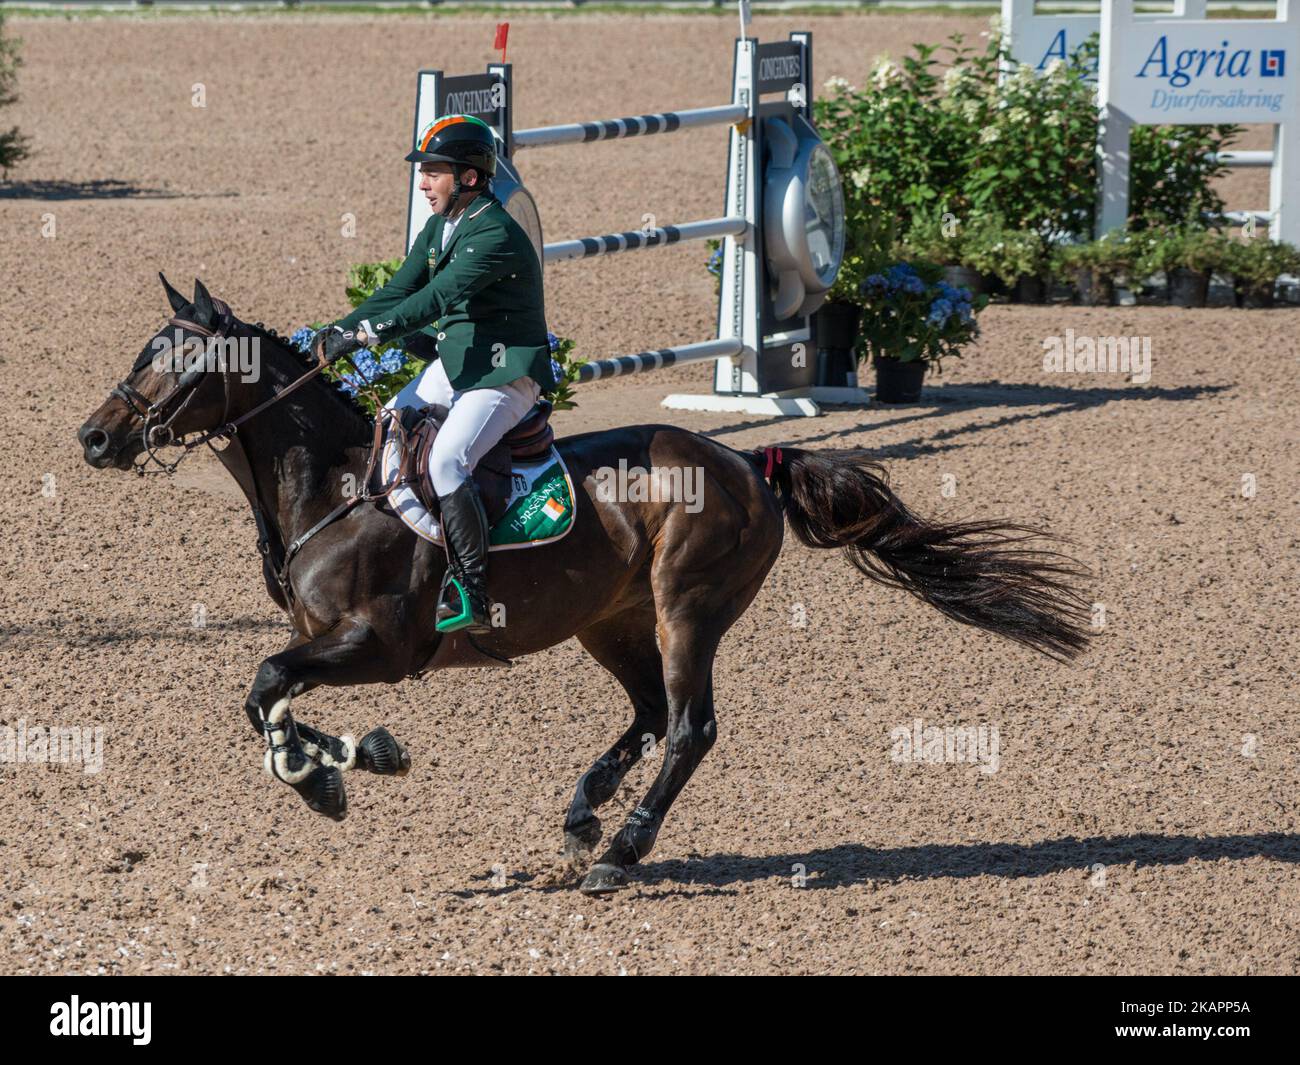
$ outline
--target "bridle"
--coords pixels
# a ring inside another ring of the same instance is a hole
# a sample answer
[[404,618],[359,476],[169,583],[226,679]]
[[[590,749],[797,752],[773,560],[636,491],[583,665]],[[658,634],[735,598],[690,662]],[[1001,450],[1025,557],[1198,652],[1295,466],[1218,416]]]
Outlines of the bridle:
[[[232,421],[228,420],[230,404],[230,389],[227,373],[221,372],[224,399],[222,419],[218,427],[191,437],[177,437],[171,426],[195,397],[208,369],[202,365],[183,372],[173,387],[157,400],[151,401],[123,379],[109,393],[124,402],[141,421],[141,436],[146,461],[132,464],[137,475],[149,473],[174,473],[180,464],[194,449],[218,439],[233,439],[239,426],[286,397],[326,368],[322,362],[293,381],[285,388]],[[191,331],[210,339],[228,340],[232,328],[237,322],[226,303],[215,298],[211,301],[219,316],[216,328],[174,316],[167,323],[174,328]],[[173,445],[182,447],[181,453],[170,463],[163,461],[158,454],[161,449]],[[177,397],[183,397],[170,414],[162,417]],[[151,463],[159,467],[155,471],[148,468]]]
[[[401,484],[397,478],[388,488],[371,493],[370,486],[383,444],[384,424],[390,420],[404,447],[406,435],[399,416],[384,405],[375,391],[367,392],[375,404],[374,435],[361,488],[295,540],[277,550],[272,544],[272,531],[261,508],[253,465],[236,436],[238,427],[285,398],[326,369],[328,363],[320,362],[294,381],[234,420],[229,420],[230,388],[227,372],[221,372],[224,394],[223,416],[217,428],[189,437],[177,437],[170,426],[191,402],[208,370],[203,365],[183,372],[174,386],[161,398],[151,402],[124,380],[114,387],[109,394],[122,400],[142,421],[141,435],[147,459],[142,463],[132,463],[136,473],[173,473],[193,450],[206,444],[213,452],[212,441],[225,438],[239,452],[244,471],[230,470],[242,484],[246,472],[248,484],[245,490],[251,503],[258,532],[258,548],[289,603],[295,600],[288,574],[291,562],[307,541],[359,504],[384,500]],[[227,339],[238,321],[223,301],[211,298],[218,316],[215,328],[174,316],[168,320],[171,326],[216,339]],[[158,449],[175,444],[184,450],[169,464],[157,456]],[[162,417],[176,398],[183,398],[172,412]],[[156,470],[147,469],[150,461],[160,467]],[[281,340],[273,331],[268,331],[274,340]],[[277,534],[276,545],[283,544]]]

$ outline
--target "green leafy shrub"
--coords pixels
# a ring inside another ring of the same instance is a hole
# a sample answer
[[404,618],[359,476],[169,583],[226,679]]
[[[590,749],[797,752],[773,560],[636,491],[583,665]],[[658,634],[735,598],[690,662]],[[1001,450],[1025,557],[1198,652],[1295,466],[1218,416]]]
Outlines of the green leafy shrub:
[[1201,223],[1207,216],[1214,217],[1223,213],[1225,203],[1211,185],[1229,168],[1212,157],[1224,150],[1242,130],[1237,125],[1203,125],[1199,126],[1134,126],[1131,133],[1130,196],[1130,215],[1134,230],[1150,224]]
[[[814,101],[814,118],[843,175],[850,248],[874,214],[882,212],[902,238],[907,254],[954,264],[951,247],[933,238],[940,219],[951,214],[968,233],[984,215],[997,217],[1002,228],[1028,230],[1042,236],[1044,247],[1090,239],[1095,229],[1097,171],[1095,150],[1099,129],[1094,82],[1098,41],[1095,34],[1067,60],[1055,60],[1041,73],[1011,61],[996,21],[985,45],[973,49],[956,33],[942,46],[917,44],[899,64],[886,58],[878,62],[861,90],[839,76],[827,80],[823,97]],[[1131,148],[1131,230],[1140,230],[1152,219],[1164,225],[1200,220],[1223,211],[1223,202],[1212,186],[1225,167],[1206,157],[1223,151],[1240,130],[1236,125],[1134,127]]]
[[966,236],[965,228],[952,212],[917,212],[913,218],[910,226],[897,247],[899,258],[924,261],[943,266],[970,265],[965,262]]
[[1283,274],[1300,275],[1300,248],[1285,242],[1276,242],[1266,237],[1257,237],[1246,240],[1228,240],[1222,269],[1233,277],[1235,287],[1239,294],[1261,298],[1265,301],[1271,300],[1277,280]]
[[[18,99],[16,87],[17,71],[22,61],[18,49],[20,41],[6,35],[4,24],[4,15],[0,12],[0,108],[10,105]],[[8,170],[30,155],[29,141],[15,126],[6,131],[0,129],[0,169],[7,178]]]
[[1117,229],[1094,241],[1061,245],[1053,249],[1050,258],[1053,275],[1070,278],[1081,271],[1087,271],[1095,282],[1111,282],[1127,279],[1134,270],[1141,248],[1125,229]]
[[941,207],[943,198],[959,189],[968,128],[962,113],[937,107],[944,83],[936,71],[938,46],[915,44],[912,53],[897,64],[887,57],[879,61],[871,74],[867,89],[860,91],[840,77],[826,82],[827,95],[814,101],[814,120],[845,180],[846,211],[851,229],[855,213],[878,207],[894,220],[900,231],[906,229],[913,212]]
[[1139,251],[1136,264],[1138,275],[1145,277],[1155,273],[1180,269],[1204,273],[1209,273],[1226,267],[1230,254],[1230,239],[1220,231],[1195,224],[1165,225],[1156,220],[1145,219],[1145,227],[1137,236]]
[[[960,106],[969,123],[969,144],[963,160],[961,199],[967,203],[973,219],[985,214],[999,217],[1004,227],[1031,231],[1047,241],[1091,232],[1096,205],[1096,141],[1098,125],[1094,86],[1085,79],[1089,61],[1086,46],[1067,62],[1053,61],[1041,75],[1024,63],[1015,66],[1002,81],[981,88],[977,94],[968,94]],[[970,79],[953,77],[954,92]]]
[[1042,235],[1035,229],[1009,226],[998,213],[978,215],[962,237],[962,263],[984,274],[995,276],[1008,286],[1012,286],[1022,277],[1045,278],[1049,272],[1048,247]]

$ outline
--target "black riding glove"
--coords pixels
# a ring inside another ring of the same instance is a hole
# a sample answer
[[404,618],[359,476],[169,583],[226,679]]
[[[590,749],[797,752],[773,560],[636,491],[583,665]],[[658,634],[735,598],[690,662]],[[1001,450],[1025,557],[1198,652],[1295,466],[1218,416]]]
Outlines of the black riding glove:
[[346,330],[336,324],[331,324],[316,332],[311,338],[308,349],[320,363],[328,366],[341,357],[361,349],[363,345],[358,338],[356,330]]

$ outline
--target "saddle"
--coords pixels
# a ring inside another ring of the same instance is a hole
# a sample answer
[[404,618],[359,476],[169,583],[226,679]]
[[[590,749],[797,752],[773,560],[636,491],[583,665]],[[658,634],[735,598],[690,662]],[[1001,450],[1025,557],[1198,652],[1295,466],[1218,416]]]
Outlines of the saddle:
[[[479,487],[489,525],[495,524],[505,513],[512,491],[512,467],[514,462],[526,463],[545,456],[553,444],[554,432],[548,421],[554,407],[550,401],[543,399],[477,463],[473,476]],[[428,474],[430,449],[448,412],[446,407],[434,404],[419,408],[406,408],[401,413],[399,438],[402,446],[397,483],[411,486],[424,506],[434,515],[440,512],[437,497]]]

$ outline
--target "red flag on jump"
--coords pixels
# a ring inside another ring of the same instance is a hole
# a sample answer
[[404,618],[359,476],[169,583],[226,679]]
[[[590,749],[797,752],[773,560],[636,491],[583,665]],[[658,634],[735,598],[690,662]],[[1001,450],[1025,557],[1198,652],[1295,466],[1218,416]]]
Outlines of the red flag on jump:
[[509,27],[509,22],[497,24],[495,40],[493,48],[500,50],[502,55],[502,62],[505,62],[508,31]]

